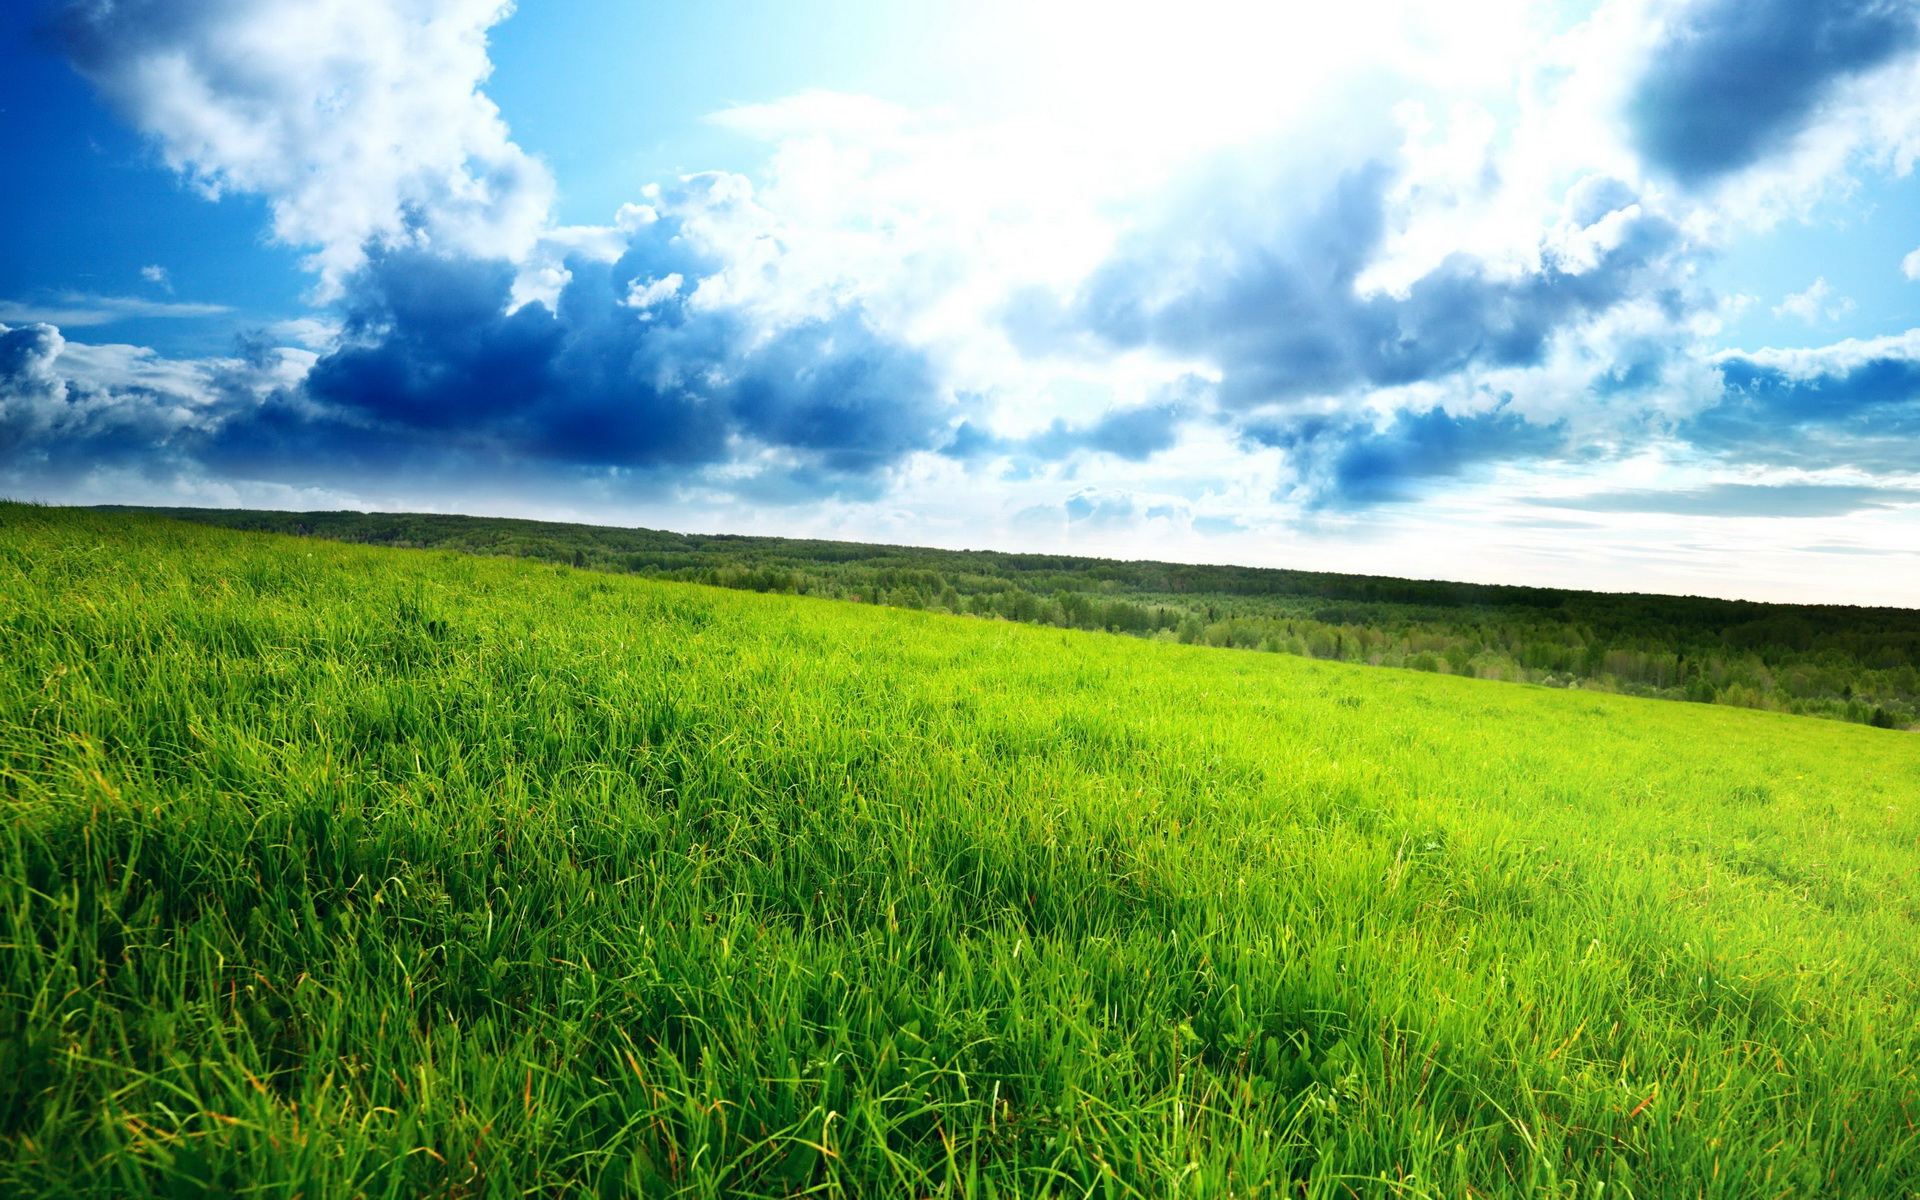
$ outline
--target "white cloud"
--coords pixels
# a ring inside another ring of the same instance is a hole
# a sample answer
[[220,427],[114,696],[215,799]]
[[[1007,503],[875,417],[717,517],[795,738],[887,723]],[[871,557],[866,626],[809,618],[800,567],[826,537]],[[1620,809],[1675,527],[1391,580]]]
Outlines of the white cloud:
[[684,281],[683,276],[676,272],[644,283],[636,279],[630,283],[628,294],[624,302],[626,307],[644,311],[678,294]]
[[0,460],[0,481],[23,478],[21,469],[77,455],[82,464],[96,457],[102,442],[164,455],[168,441],[182,434],[213,429],[229,417],[252,409],[272,394],[296,387],[316,358],[311,352],[287,349],[268,352],[255,361],[222,358],[171,359],[143,346],[73,343],[49,324],[29,324],[15,329],[0,323],[0,433],[26,450],[26,459]]
[[1780,371],[1790,378],[1804,380],[1823,375],[1839,375],[1854,371],[1876,361],[1897,360],[1920,361],[1920,329],[1912,329],[1903,333],[1865,339],[1849,338],[1830,345],[1816,347],[1766,348],[1749,352],[1728,352],[1720,357],[1737,356]]
[[159,144],[166,161],[211,195],[232,191],[262,194],[271,206],[275,236],[289,245],[312,246],[324,293],[361,262],[367,243],[422,243],[453,252],[519,258],[529,253],[547,222],[554,187],[545,166],[514,144],[494,104],[478,89],[490,73],[486,31],[511,11],[509,0],[257,0],[245,4],[90,5],[69,18],[69,40],[76,63],[101,92]]
[[1909,281],[1920,281],[1920,249],[1916,249],[1905,256],[1901,263],[1901,271]]
[[88,327],[104,325],[130,319],[186,319],[210,317],[232,312],[230,307],[217,304],[163,302],[134,297],[67,292],[58,294],[51,302],[0,301],[0,321],[18,324],[44,323],[65,327]]
[[1771,310],[1776,317],[1792,316],[1812,325],[1839,319],[1855,307],[1853,299],[1836,295],[1823,277],[1819,277],[1802,292],[1791,294]]
[[141,267],[140,274],[143,279],[162,288],[170,294],[173,290],[167,269],[163,266],[155,264]]
[[335,344],[341,333],[341,325],[336,321],[313,317],[301,317],[274,323],[267,327],[265,332],[271,337],[284,342],[290,342],[314,351],[322,351]]

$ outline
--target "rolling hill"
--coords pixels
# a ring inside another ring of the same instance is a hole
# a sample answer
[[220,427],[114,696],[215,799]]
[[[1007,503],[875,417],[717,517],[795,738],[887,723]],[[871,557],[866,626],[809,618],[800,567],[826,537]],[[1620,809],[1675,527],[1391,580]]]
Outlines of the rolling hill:
[[965,551],[737,535],[701,535],[484,517],[391,513],[125,508],[218,525],[378,545],[461,550],[748,590],[804,594],[1335,660],[1824,716],[1892,728],[1920,721],[1920,611],[1547,589],[1258,568],[1108,560],[1058,555]]
[[1920,1188],[1920,740],[1901,732],[1732,706],[1691,704],[692,584],[517,558],[361,546],[210,527],[148,515],[7,505],[0,513],[0,1190],[14,1196],[1810,1196],[1902,1197]]

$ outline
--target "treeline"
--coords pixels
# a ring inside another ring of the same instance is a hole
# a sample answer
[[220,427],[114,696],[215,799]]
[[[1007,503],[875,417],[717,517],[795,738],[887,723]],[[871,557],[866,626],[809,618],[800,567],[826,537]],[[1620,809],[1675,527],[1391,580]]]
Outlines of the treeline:
[[223,526],[364,543],[526,557],[567,565],[757,591],[790,593],[1385,666],[1820,715],[1891,728],[1920,722],[1920,612],[1906,609],[1761,604],[1708,598],[1598,593],[1227,566],[1203,566],[730,535],[701,535],[479,517],[343,512],[299,513],[209,509],[145,510]]

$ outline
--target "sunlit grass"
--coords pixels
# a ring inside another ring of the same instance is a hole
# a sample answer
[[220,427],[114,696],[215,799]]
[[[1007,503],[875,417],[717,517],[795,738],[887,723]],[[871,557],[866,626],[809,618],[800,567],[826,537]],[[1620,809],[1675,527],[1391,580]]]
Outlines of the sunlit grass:
[[1912,1196],[1920,1185],[1920,1025],[1914,949],[1920,942],[1920,738],[1857,726],[608,576],[515,562],[269,538],[139,517],[3,506],[0,525],[0,1195],[466,1195]]

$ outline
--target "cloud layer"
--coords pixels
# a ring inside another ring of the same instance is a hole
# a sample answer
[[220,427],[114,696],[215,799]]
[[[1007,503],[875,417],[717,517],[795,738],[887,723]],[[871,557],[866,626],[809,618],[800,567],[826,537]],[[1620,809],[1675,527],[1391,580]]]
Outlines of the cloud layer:
[[[495,470],[532,465],[646,476],[724,465],[738,485],[803,495],[873,488],[872,478],[907,455],[950,441],[948,403],[922,353],[878,334],[858,304],[833,302],[776,318],[727,299],[727,245],[714,241],[713,228],[736,228],[753,201],[744,180],[698,177],[631,216],[618,257],[572,256],[553,300],[515,303],[519,267],[505,260],[441,255],[425,249],[377,249],[342,283],[341,324],[331,349],[318,356],[254,345],[232,359],[183,365],[173,381],[143,381],[131,372],[119,387],[90,385],[72,376],[72,348],[50,324],[8,330],[0,366],[0,421],[17,451],[114,458],[120,447],[142,446],[154,459],[264,477],[351,480],[402,467]],[[777,274],[778,258],[759,264]]]
[[42,302],[0,301],[0,321],[22,324],[43,323],[68,327],[87,327],[111,324],[130,319],[192,319],[226,314],[232,311],[228,306],[218,304],[157,301],[136,297],[67,292]]
[[1725,385],[1716,402],[1686,421],[1678,432],[1692,444],[1732,462],[1824,469],[1848,467],[1889,474],[1920,472],[1920,330],[1896,337],[1846,343],[1811,351],[1778,351],[1726,356],[1718,365]]
[[[1653,461],[1691,473],[1667,510],[1701,516],[1871,507],[1920,472],[1915,334],[1801,350],[1724,351],[1711,341],[1727,303],[1701,283],[1703,269],[1740,221],[1772,218],[1716,197],[1718,185],[1781,167],[1861,87],[1913,67],[1920,45],[1916,0],[1613,0],[1533,46],[1537,66],[1470,100],[1435,91],[1432,71],[1383,66],[1229,123],[1243,135],[1193,150],[1156,120],[1113,162],[1123,129],[1088,138],[1032,120],[970,124],[865,98],[816,93],[724,113],[723,124],[772,146],[762,175],[701,174],[646,188],[604,226],[556,226],[550,173],[518,145],[486,93],[489,31],[511,8],[501,0],[88,0],[68,6],[59,28],[74,63],[194,187],[264,196],[278,240],[312,250],[316,313],[214,359],[186,361],[72,340],[71,330],[130,316],[192,316],[218,307],[79,295],[0,311],[0,484],[16,487],[98,471],[355,488],[383,478],[536,480],[619,495],[720,495],[743,504],[883,503],[920,479],[1076,529],[1248,530],[1275,512],[1307,523],[1522,476]],[[1777,310],[1825,326],[1845,312],[1823,277]],[[1643,512],[1640,486],[1597,489],[1587,512]]]
[[1767,485],[1724,483],[1697,488],[1660,490],[1650,489],[1612,491],[1581,496],[1535,499],[1533,504],[1598,513],[1648,513],[1714,517],[1811,518],[1842,516],[1866,510],[1920,503],[1920,490],[1839,484],[1789,484]]

